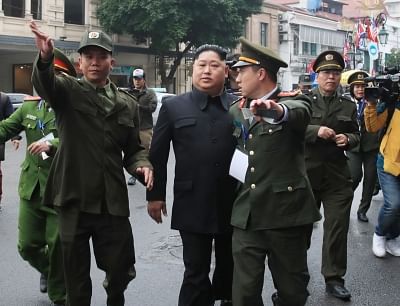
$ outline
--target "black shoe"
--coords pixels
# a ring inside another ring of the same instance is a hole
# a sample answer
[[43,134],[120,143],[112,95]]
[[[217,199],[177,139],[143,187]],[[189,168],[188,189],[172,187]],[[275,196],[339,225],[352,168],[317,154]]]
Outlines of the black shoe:
[[368,222],[369,220],[367,216],[366,217],[366,213],[360,212],[358,214],[357,212],[357,217],[359,221],[364,222]]
[[379,185],[375,185],[372,195],[373,196],[377,195],[379,193],[380,189],[381,189]]
[[136,178],[132,176],[128,179],[128,180],[127,184],[130,185],[135,185],[136,183]]
[[230,300],[221,300],[220,306],[232,306],[232,301]]
[[43,274],[41,274],[40,277],[40,292],[45,293],[47,292],[47,277]]
[[331,295],[335,297],[345,301],[349,301],[351,297],[351,295],[349,291],[344,287],[344,285],[337,283],[326,283],[326,292]]

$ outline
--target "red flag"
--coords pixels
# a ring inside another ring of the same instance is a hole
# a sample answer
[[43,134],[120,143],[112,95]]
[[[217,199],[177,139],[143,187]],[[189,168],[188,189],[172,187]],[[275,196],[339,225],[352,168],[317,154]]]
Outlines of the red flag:
[[361,22],[359,19],[357,26],[357,29],[354,43],[356,48],[359,48],[360,44],[360,40],[365,38],[366,36],[366,31],[365,27]]
[[378,43],[378,29],[374,20],[372,19],[369,26],[367,26],[367,38],[374,42]]

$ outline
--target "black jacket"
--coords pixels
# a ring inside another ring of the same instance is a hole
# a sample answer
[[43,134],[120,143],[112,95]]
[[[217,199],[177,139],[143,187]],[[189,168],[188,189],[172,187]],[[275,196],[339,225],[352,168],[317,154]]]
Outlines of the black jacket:
[[173,229],[190,231],[197,233],[216,233],[229,231],[232,205],[235,197],[236,180],[229,176],[229,167],[236,143],[232,135],[233,127],[233,120],[228,111],[230,104],[234,101],[235,96],[225,93],[220,96],[221,101],[207,101],[211,99],[205,94],[195,89],[193,91],[185,94],[167,99],[162,105],[156,125],[150,150],[150,159],[153,163],[155,179],[153,190],[147,192],[147,200],[166,200],[167,165],[170,149],[170,143],[172,142],[176,159],[174,189],[174,199],[171,225]]

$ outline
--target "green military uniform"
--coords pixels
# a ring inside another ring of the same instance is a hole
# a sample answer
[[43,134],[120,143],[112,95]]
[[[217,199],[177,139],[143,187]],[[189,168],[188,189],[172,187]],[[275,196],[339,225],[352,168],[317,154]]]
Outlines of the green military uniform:
[[[97,87],[85,78],[77,79],[67,75],[55,76],[53,72],[53,62],[43,62],[39,57],[35,60],[32,82],[40,95],[47,97],[56,114],[58,131],[60,136],[60,144],[51,168],[45,194],[44,204],[56,206],[59,216],[61,241],[63,250],[65,281],[67,289],[67,306],[89,306],[91,298],[90,263],[91,262],[89,239],[92,239],[97,266],[106,272],[106,279],[103,284],[107,293],[107,305],[118,306],[124,305],[124,292],[128,284],[135,276],[134,264],[135,258],[132,230],[129,220],[129,203],[123,168],[132,174],[140,167],[151,167],[146,151],[140,144],[138,111],[136,100],[128,93],[118,90],[108,78],[106,87]],[[78,52],[86,52],[80,56],[93,55],[94,45],[111,53],[112,46],[111,38],[102,31],[85,32]],[[107,59],[102,59],[105,63],[112,54],[107,54]],[[87,50],[81,50],[90,46]]]
[[[356,108],[355,104],[349,97],[335,93],[331,96],[323,96],[319,87],[312,90],[310,96],[311,100],[312,116],[306,132],[306,159],[307,171],[318,206],[324,204],[324,229],[322,257],[322,273],[327,284],[337,284],[343,287],[347,263],[347,237],[350,211],[353,195],[351,178],[344,150],[351,149],[358,145],[359,139]],[[327,51],[320,54],[314,64],[314,71],[319,72],[325,70],[337,72],[342,70],[345,62],[339,53],[332,51]],[[345,134],[348,139],[348,145],[344,147],[338,147],[333,139],[326,140],[318,137],[318,132],[321,126],[325,126],[334,130],[336,134]],[[347,293],[340,294],[340,298],[348,299],[351,295]]]
[[[65,302],[65,290],[62,263],[62,257],[57,218],[55,211],[42,205],[42,200],[49,171],[53,159],[51,156],[45,159],[40,155],[32,155],[27,151],[25,158],[21,166],[21,172],[18,191],[20,198],[20,203],[18,227],[19,228],[18,249],[22,258],[26,260],[41,273],[47,276],[48,282],[48,295],[53,302],[60,303]],[[7,140],[21,132],[25,131],[28,146],[51,133],[57,138],[54,112],[44,100],[32,97],[30,101],[26,101],[8,118],[0,122],[0,143]],[[54,152],[58,142],[58,138],[50,141]]]
[[[233,207],[231,222],[234,228],[233,239],[234,274],[233,289],[233,304],[239,306],[258,306],[263,305],[261,294],[264,280],[265,258],[267,256],[277,294],[273,299],[277,305],[304,305],[308,295],[307,286],[309,279],[307,264],[307,252],[310,242],[312,223],[320,219],[320,215],[315,205],[310,183],[307,177],[304,159],[304,133],[310,118],[310,109],[308,97],[291,93],[287,96],[276,89],[269,93],[268,99],[272,99],[284,105],[285,113],[284,120],[275,122],[258,121],[246,118],[244,109],[248,108],[250,101],[243,98],[231,106],[230,111],[234,119],[234,135],[238,142],[238,149],[248,155],[248,165],[244,181],[241,186]],[[241,39],[242,53],[238,63],[234,67],[241,68],[250,65],[259,65],[276,73],[278,68],[287,65],[267,48],[263,48]]]
[[350,84],[350,93],[357,106],[357,118],[360,130],[360,144],[347,152],[349,158],[348,162],[353,182],[353,191],[357,188],[362,179],[363,180],[362,195],[357,214],[359,221],[368,221],[366,214],[370,206],[377,178],[376,160],[379,147],[379,137],[378,133],[367,132],[366,129],[364,119],[364,110],[367,103],[363,97],[357,100],[353,93],[355,84],[360,84],[364,85],[364,78],[369,76],[366,72],[358,71],[350,75],[348,79],[348,84]]

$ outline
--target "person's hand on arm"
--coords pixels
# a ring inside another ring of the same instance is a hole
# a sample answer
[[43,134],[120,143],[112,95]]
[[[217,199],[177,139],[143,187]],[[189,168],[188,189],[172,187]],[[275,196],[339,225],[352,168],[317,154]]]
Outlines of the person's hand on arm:
[[328,140],[330,139],[336,142],[336,134],[334,130],[328,127],[324,126],[320,126],[319,130],[318,131],[318,137],[323,139]]
[[153,188],[153,170],[148,167],[140,167],[135,170],[135,171],[137,175],[143,176],[145,184],[147,189],[150,190]]
[[164,217],[167,217],[166,201],[149,201],[147,207],[148,213],[151,218],[157,223],[162,223],[162,215],[164,215]]
[[337,147],[346,147],[349,143],[349,138],[344,134],[339,134],[335,136],[335,140]]
[[43,62],[47,62],[51,61],[53,55],[54,43],[50,36],[40,31],[37,25],[34,21],[31,21],[29,25],[33,34],[35,35],[35,43],[40,52],[40,57]]
[[34,155],[37,155],[43,153],[41,152],[46,152],[46,153],[50,151],[51,145],[50,143],[46,141],[47,142],[40,141],[42,142],[37,141],[30,144],[27,149],[28,149],[28,152]]

